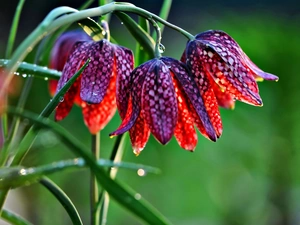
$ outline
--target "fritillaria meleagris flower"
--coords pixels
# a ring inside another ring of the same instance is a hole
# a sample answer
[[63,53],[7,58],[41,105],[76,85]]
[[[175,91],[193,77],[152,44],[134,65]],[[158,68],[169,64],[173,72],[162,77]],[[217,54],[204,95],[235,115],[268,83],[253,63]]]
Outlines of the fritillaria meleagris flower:
[[212,122],[208,114],[199,90],[196,83],[189,74],[185,64],[172,58],[163,57],[159,59],[153,59],[139,66],[132,71],[130,81],[130,92],[126,99],[118,106],[122,120],[120,127],[110,135],[119,135],[129,130],[130,137],[135,154],[139,154],[144,147],[149,137],[150,131],[161,144],[166,144],[174,135],[181,147],[187,150],[193,150],[197,142],[197,135],[194,126],[196,120],[198,127],[206,136],[215,141],[219,132],[218,124],[220,119]]
[[195,125],[204,136],[213,141],[220,137],[222,133],[222,123],[219,110],[219,106],[227,108],[233,108],[236,99],[257,106],[262,105],[256,81],[260,79],[273,80],[278,80],[278,77],[260,70],[245,54],[234,40],[223,31],[207,31],[196,36],[194,40],[189,41],[181,60],[184,64],[174,59],[164,57],[148,61],[132,71],[130,95],[121,105],[121,110],[122,125],[110,135],[117,135],[129,131],[134,153],[139,154],[145,145],[151,132],[160,143],[165,144],[170,140],[173,134],[182,148],[193,151],[197,142],[197,135],[194,127]]
[[124,77],[129,76],[133,68],[133,55],[131,50],[111,43],[104,39],[97,42],[91,41],[87,41],[77,42],[74,46],[63,69],[62,74],[57,87],[57,91],[61,89],[66,83],[80,68],[89,58],[90,62],[80,76],[74,83],[65,95],[63,101],[59,103],[56,109],[55,118],[57,121],[61,120],[68,115],[75,101],[82,107],[84,121],[92,134],[95,134],[105,126],[115,113],[116,107],[116,92],[122,96],[124,91],[123,82]]
[[223,31],[214,30],[210,30],[197,35],[194,40],[188,42],[186,49],[182,57],[182,61],[185,61],[192,74],[195,78],[204,99],[209,98],[217,102],[219,106],[227,108],[233,108],[235,99],[252,105],[259,106],[263,104],[261,99],[256,81],[264,79],[269,80],[278,80],[277,76],[264,72],[255,65],[242,50],[235,40]]

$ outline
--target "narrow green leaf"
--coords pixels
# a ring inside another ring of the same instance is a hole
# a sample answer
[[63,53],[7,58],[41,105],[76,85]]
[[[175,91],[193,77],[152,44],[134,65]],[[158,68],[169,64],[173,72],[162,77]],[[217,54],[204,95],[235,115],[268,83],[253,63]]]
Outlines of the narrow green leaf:
[[[110,196],[104,191],[102,191],[99,198],[99,204],[103,203],[102,204],[100,214],[100,220],[99,218],[100,224],[98,225],[105,225],[107,220],[108,209],[110,201]],[[118,148],[115,154],[111,155],[113,162],[117,163],[121,163],[125,150],[126,146],[126,142],[128,138],[127,135],[122,135],[122,137],[120,143],[118,144]],[[115,170],[110,170],[110,177],[114,180],[118,172],[118,169],[113,169]]]
[[121,20],[132,35],[140,44],[145,50],[151,58],[154,57],[154,52],[155,42],[149,34],[141,28],[141,26],[136,23],[131,17],[126,14],[122,12],[114,12],[120,20]]
[[[38,182],[43,176],[62,171],[66,170],[75,169],[79,169],[84,168],[88,166],[85,161],[81,158],[59,161],[44,165],[35,167],[25,168],[20,166],[8,167],[4,168],[0,170],[0,189],[5,188],[15,188],[20,186],[27,185]],[[115,175],[117,168],[121,168],[130,169],[136,171],[141,169],[145,171],[145,172],[158,174],[161,171],[157,168],[140,164],[137,164],[125,162],[119,162],[121,161],[116,162],[108,160],[102,159],[97,160],[97,165],[100,167],[106,167],[115,168],[113,171]]]
[[23,6],[25,2],[25,0],[19,0],[18,6],[17,6],[14,17],[13,22],[11,26],[11,28],[8,40],[6,52],[6,56],[8,59],[11,55],[15,39],[19,22],[20,16]]
[[88,148],[82,144],[79,140],[75,138],[66,131],[63,127],[56,123],[46,118],[42,118],[38,117],[34,114],[27,112],[20,113],[15,110],[8,109],[8,113],[28,119],[31,122],[36,126],[35,132],[37,132],[42,128],[46,128],[51,130],[55,133],[70,150],[77,155],[81,156],[89,166],[93,172],[97,179],[100,185],[107,191],[109,195],[130,211],[146,222],[150,224],[163,225],[170,223],[164,216],[145,200],[137,193],[128,187],[123,184],[112,179],[103,168],[99,167],[90,152]]
[[1,214],[1,218],[6,221],[13,225],[31,225],[33,224],[29,222],[20,216],[16,214],[5,209],[2,209]]
[[90,61],[90,59],[88,59],[85,63],[70,79],[61,89],[60,91],[55,94],[51,101],[44,109],[41,113],[42,118],[43,117],[47,117],[52,113],[55,108],[59,103],[62,99],[62,98],[68,90],[80,75],[88,65]]
[[[83,71],[86,67],[90,61],[89,58],[86,62],[70,79],[52,99],[43,110],[40,115],[40,117],[49,117],[55,108],[59,103],[63,97],[64,95],[71,86]],[[36,135],[33,131],[35,127],[31,127],[27,133],[22,140],[19,146],[18,145],[17,153],[14,158],[11,164],[13,166],[19,165],[27,153],[30,147],[35,139]]]
[[[57,80],[60,78],[61,74],[61,72],[56,70],[50,69],[46,67],[39,66],[35,64],[25,63],[27,62],[21,62],[15,74],[23,77],[28,77],[33,76],[47,80],[49,79],[53,79]],[[6,67],[10,60],[4,59],[0,59],[0,67]]]
[[59,186],[56,185],[53,181],[46,177],[44,177],[40,182],[43,186],[49,190],[61,204],[65,209],[67,212],[69,216],[72,221],[73,225],[83,225],[82,221],[78,212],[76,208],[70,199]]
[[102,27],[92,19],[88,17],[88,18],[81,20],[77,22],[88,35],[95,41],[99,41],[105,37],[105,33],[106,33]]
[[[170,9],[172,4],[172,0],[164,0],[163,3],[161,10],[159,14],[159,17],[165,20],[167,20],[169,15]],[[160,27],[161,28],[161,32],[162,34],[165,26],[162,23]]]

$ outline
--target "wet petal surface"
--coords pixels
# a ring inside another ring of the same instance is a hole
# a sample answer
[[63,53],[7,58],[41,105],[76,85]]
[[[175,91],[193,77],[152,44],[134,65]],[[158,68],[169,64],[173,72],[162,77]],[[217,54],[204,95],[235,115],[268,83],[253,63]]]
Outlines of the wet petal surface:
[[144,86],[142,92],[142,109],[141,113],[147,124],[150,130],[153,135],[160,143],[165,144],[172,138],[175,128],[177,120],[177,113],[178,109],[175,91],[170,74],[168,67],[160,60],[154,58],[152,68],[148,71],[145,79]]
[[[99,131],[103,129],[111,119],[115,113],[116,109],[115,91],[116,87],[116,77],[113,73],[113,75],[110,81],[109,86],[105,95],[101,103],[95,104],[89,104],[83,101],[81,105],[83,114],[85,124],[89,129],[90,133],[95,134]],[[116,68],[114,70],[116,74]]]
[[[200,91],[201,96],[202,96],[205,107],[209,116],[210,121],[213,125],[215,131],[218,137],[220,137],[222,133],[222,123],[219,110],[217,101],[214,92],[207,76],[203,67],[203,62],[201,59],[202,48],[199,46],[197,41],[192,41],[188,44],[187,53],[187,64],[191,71],[194,77],[196,83]],[[206,122],[202,120],[202,124],[206,127]],[[214,139],[210,138],[211,140],[215,141]]]
[[80,95],[81,99],[89,103],[100,103],[104,97],[111,79],[113,71],[114,62],[114,46],[106,40],[102,40],[98,42],[94,42],[89,46],[88,51],[87,57],[91,60],[87,67],[82,74]]
[[116,100],[119,112],[120,115],[122,119],[125,117],[127,110],[128,104],[131,85],[131,78],[130,74],[133,70],[134,64],[133,54],[131,50],[121,47],[117,47],[115,53],[116,62],[117,66],[117,73],[116,94]]

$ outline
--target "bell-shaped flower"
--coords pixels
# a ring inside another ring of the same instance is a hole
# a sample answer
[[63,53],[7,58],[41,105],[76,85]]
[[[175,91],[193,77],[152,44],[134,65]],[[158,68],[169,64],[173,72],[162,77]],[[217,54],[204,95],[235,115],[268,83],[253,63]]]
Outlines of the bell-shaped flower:
[[162,57],[159,59],[155,58],[141,65],[133,70],[130,77],[128,77],[129,89],[129,93],[118,106],[122,120],[120,127],[110,135],[119,135],[129,130],[130,137],[134,152],[137,156],[145,146],[148,140],[150,132],[160,143],[165,144],[174,136],[182,148],[193,151],[197,143],[197,135],[194,126],[195,122],[201,132],[211,139],[215,141],[219,133],[221,118],[213,118],[209,115],[199,89],[194,79],[190,74],[185,64],[177,60],[166,57]]
[[195,77],[200,90],[204,93],[201,95],[205,98],[216,99],[219,106],[227,108],[233,108],[235,99],[243,102],[257,106],[261,106],[263,104],[261,99],[256,81],[264,79],[269,80],[278,80],[277,76],[264,72],[255,65],[243,51],[234,39],[224,32],[216,30],[210,30],[196,35],[195,39],[188,42],[184,53],[182,59],[187,65],[191,72]]
[[58,82],[57,91],[59,91],[66,83],[80,68],[89,58],[90,62],[80,76],[74,83],[65,95],[63,99],[56,108],[55,120],[59,121],[66,117],[70,111],[74,103],[74,102],[79,103],[82,108],[84,121],[92,134],[94,134],[105,127],[105,126],[115,113],[116,107],[116,95],[123,95],[124,83],[119,81],[129,75],[133,68],[133,55],[131,50],[111,43],[104,39],[97,42],[89,41],[77,42],[74,46],[63,69],[62,75]]

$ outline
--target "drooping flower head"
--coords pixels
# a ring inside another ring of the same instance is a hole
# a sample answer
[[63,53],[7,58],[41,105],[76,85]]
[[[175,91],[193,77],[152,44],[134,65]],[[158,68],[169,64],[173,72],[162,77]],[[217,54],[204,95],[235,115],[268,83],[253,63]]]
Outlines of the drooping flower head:
[[159,59],[153,59],[137,67],[131,74],[130,83],[130,93],[127,99],[118,105],[121,117],[123,121],[119,128],[110,135],[119,135],[129,130],[130,137],[135,154],[139,154],[141,150],[143,150],[151,132],[156,139],[162,144],[166,144],[174,135],[182,148],[189,150],[193,150],[197,142],[197,135],[193,125],[196,123],[201,132],[211,139],[215,141],[219,133],[218,121],[212,121],[205,107],[205,104],[196,83],[189,73],[185,65],[181,62],[171,58],[163,57]]
[[74,45],[72,50],[65,65],[57,87],[57,91],[61,89],[66,83],[80,68],[89,58],[90,62],[86,68],[65,95],[63,101],[58,104],[55,115],[55,119],[58,121],[66,117],[70,111],[75,101],[81,105],[85,123],[92,134],[95,134],[105,126],[115,113],[116,107],[116,92],[122,92],[123,83],[118,82],[125,76],[129,76],[129,75],[133,68],[133,55],[131,50],[111,43],[104,39],[98,42],[90,41],[86,41],[78,42]]
[[[248,57],[239,46],[236,41],[223,31],[211,30],[199,34],[195,37],[196,39],[188,42],[186,49],[181,60],[185,61],[192,74],[195,76],[200,89],[203,90],[203,96],[205,93],[211,98],[217,100],[219,106],[227,108],[233,108],[235,99],[252,105],[259,106],[263,104],[261,99],[256,81],[264,79],[269,80],[278,80],[277,76],[265,72],[258,68]],[[202,80],[207,82],[201,82]]]
[[219,110],[219,106],[227,108],[233,108],[236,99],[254,105],[262,105],[256,81],[257,79],[278,80],[276,76],[262,71],[249,59],[234,40],[223,31],[207,31],[196,36],[194,40],[189,41],[180,62],[174,59],[165,57],[151,60],[137,67],[132,73],[129,81],[130,93],[123,103],[118,105],[122,121],[120,127],[110,135],[121,134],[129,130],[131,141],[135,153],[139,154],[144,147],[149,137],[150,131],[161,144],[166,144],[174,135],[181,147],[187,150],[193,150],[197,143],[197,135],[194,127],[195,125],[204,136],[213,141],[220,137],[222,133],[222,123]]

